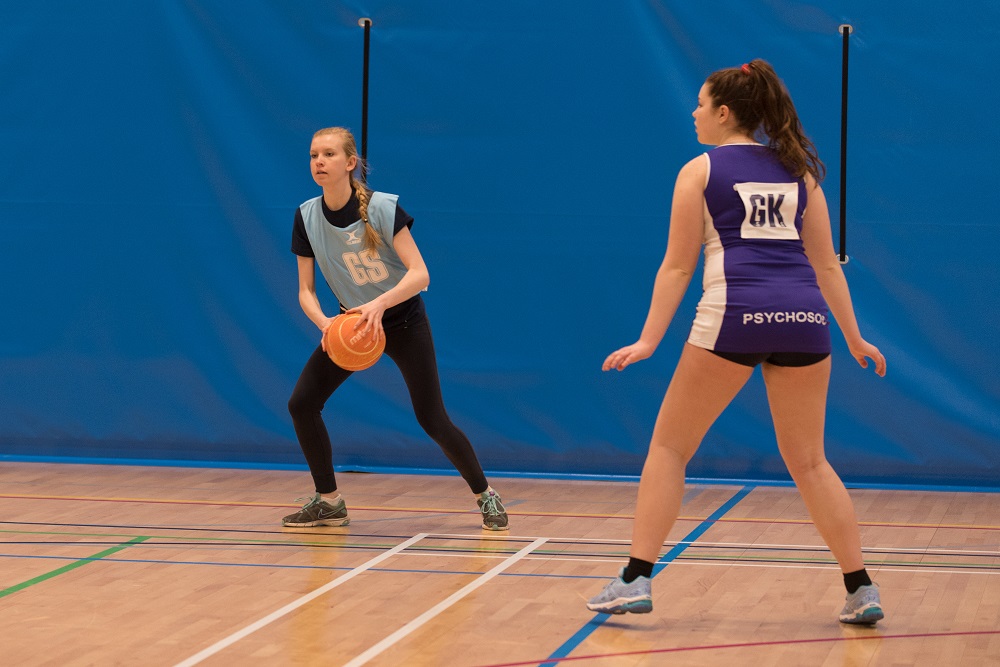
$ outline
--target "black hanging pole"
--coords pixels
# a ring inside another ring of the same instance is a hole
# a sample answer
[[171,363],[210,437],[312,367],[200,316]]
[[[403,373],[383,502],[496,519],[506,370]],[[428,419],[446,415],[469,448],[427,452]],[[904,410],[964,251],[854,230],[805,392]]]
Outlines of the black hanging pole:
[[364,28],[363,67],[362,104],[361,145],[361,156],[363,162],[367,163],[367,142],[368,108],[369,68],[370,36],[372,21],[370,18],[362,18],[358,20],[358,25]]
[[848,102],[848,74],[849,40],[853,27],[848,24],[839,25],[839,30],[843,37],[842,56],[842,89],[841,122],[840,180],[840,247],[839,260],[841,264],[845,264],[849,261],[846,252],[846,208],[847,186],[847,124]]

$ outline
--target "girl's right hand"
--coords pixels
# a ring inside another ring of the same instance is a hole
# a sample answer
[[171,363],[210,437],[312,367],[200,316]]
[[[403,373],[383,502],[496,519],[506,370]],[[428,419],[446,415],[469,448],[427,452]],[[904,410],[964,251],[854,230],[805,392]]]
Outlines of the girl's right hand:
[[635,343],[624,347],[610,354],[603,363],[602,370],[607,371],[613,369],[620,371],[629,365],[636,362],[649,358],[655,350],[655,346],[651,345],[640,340]]
[[327,330],[332,322],[332,318],[325,318],[324,323],[320,326],[321,334],[321,347],[323,351],[329,353],[329,352],[326,348],[325,339],[325,335]]

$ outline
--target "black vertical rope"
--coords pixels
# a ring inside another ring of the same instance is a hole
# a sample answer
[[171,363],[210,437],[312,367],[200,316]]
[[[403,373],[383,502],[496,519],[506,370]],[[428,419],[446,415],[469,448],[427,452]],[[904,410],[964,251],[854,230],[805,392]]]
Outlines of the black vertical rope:
[[371,18],[361,18],[358,25],[364,27],[363,68],[362,101],[361,144],[361,155],[363,163],[367,162],[368,107],[369,71],[370,33],[372,23]]
[[843,24],[838,28],[843,36],[842,57],[842,90],[841,123],[840,179],[840,247],[839,260],[841,264],[847,263],[848,259],[846,253],[846,208],[847,186],[847,124],[848,102],[848,69],[849,37],[854,28],[848,24]]

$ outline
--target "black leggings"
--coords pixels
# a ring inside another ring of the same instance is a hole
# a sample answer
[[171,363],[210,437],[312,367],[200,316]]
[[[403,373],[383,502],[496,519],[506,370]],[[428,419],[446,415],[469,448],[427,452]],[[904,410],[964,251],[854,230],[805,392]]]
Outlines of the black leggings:
[[[400,326],[386,331],[386,354],[396,363],[406,384],[418,423],[437,444],[477,495],[487,490],[488,482],[467,436],[451,422],[443,403],[431,331],[426,315],[421,313]],[[288,407],[297,437],[310,469],[318,493],[331,493],[337,489],[332,460],[332,446],[321,412],[328,398],[352,373],[335,365],[320,346],[313,353],[304,367],[288,402]]]

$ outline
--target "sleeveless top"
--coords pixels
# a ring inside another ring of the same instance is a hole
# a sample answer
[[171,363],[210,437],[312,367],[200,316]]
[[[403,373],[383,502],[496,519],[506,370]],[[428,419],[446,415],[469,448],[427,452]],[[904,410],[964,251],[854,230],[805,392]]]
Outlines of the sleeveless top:
[[308,239],[321,272],[340,304],[346,308],[354,308],[370,301],[396,286],[406,272],[406,268],[392,246],[397,196],[379,192],[372,192],[367,211],[369,220],[385,242],[370,251],[364,248],[364,223],[360,219],[345,228],[339,228],[327,222],[322,212],[322,196],[308,200],[299,207]]
[[784,352],[829,353],[831,349],[827,306],[818,287],[814,270],[806,257],[801,239],[802,214],[808,201],[804,180],[792,176],[769,147],[756,144],[722,145],[706,153],[709,166],[705,190],[703,295],[687,342],[712,351],[747,353]]

